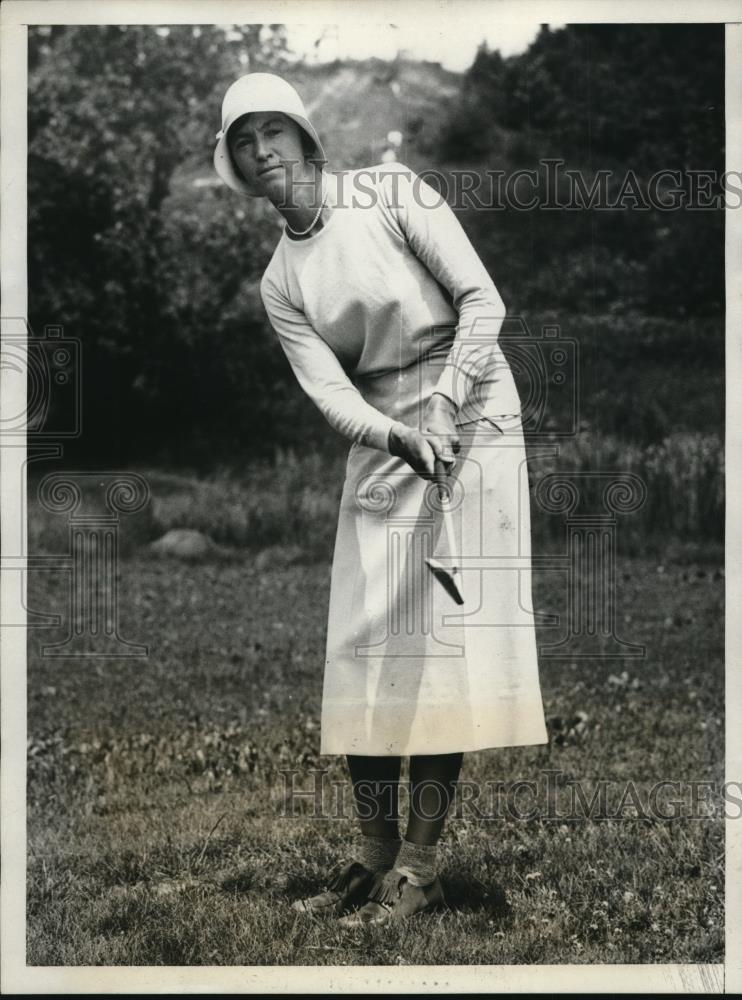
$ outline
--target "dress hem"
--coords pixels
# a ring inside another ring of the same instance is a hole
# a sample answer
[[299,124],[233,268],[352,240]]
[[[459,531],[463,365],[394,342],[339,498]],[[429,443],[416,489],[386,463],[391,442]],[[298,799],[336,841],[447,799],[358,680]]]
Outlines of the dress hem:
[[379,757],[430,755],[453,753],[469,753],[491,749],[502,749],[520,746],[543,746],[549,744],[549,738],[546,734],[543,738],[538,740],[528,739],[522,741],[498,743],[488,739],[483,743],[477,742],[467,745],[458,745],[454,747],[427,746],[420,749],[408,748],[397,751],[384,751],[364,749],[357,746],[345,749],[320,749],[319,756],[330,756],[357,755]]

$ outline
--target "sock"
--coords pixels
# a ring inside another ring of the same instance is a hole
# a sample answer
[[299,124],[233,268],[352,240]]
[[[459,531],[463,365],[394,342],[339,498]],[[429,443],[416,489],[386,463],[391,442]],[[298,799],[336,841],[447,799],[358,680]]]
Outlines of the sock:
[[367,869],[374,872],[381,871],[393,868],[401,842],[400,838],[385,838],[365,835],[361,834],[359,838],[358,858]]
[[406,876],[410,883],[417,886],[426,885],[434,881],[436,874],[436,859],[437,845],[418,845],[404,838],[402,842],[394,867],[397,871]]

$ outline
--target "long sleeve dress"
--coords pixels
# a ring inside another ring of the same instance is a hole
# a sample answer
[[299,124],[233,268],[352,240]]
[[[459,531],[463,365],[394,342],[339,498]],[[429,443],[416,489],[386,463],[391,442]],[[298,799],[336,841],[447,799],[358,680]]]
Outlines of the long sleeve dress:
[[[322,705],[320,752],[378,755],[433,754],[548,742],[539,681],[531,592],[529,492],[519,395],[497,338],[506,311],[501,298],[453,211],[433,188],[402,163],[385,163],[368,169],[324,174],[332,213],[323,228],[305,240],[290,239],[285,230],[261,281],[261,296],[269,318],[298,381],[334,428],[350,439],[333,556]],[[427,568],[425,558],[450,559],[434,487],[389,451],[389,433],[395,421],[421,428],[425,407],[434,391],[455,402],[461,445],[452,477],[455,539],[465,603],[457,606]]]

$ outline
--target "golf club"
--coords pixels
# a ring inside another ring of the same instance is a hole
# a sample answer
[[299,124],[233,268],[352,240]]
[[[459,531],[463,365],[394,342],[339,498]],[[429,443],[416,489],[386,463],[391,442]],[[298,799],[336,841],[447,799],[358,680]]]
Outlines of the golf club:
[[443,529],[447,535],[448,551],[453,559],[451,567],[443,566],[439,561],[431,557],[426,559],[426,563],[436,578],[456,603],[461,605],[465,602],[461,585],[459,560],[454,545],[454,538],[453,521],[450,506],[450,488],[448,483],[445,463],[436,457],[434,469],[434,480],[438,488],[442,511],[443,521]]

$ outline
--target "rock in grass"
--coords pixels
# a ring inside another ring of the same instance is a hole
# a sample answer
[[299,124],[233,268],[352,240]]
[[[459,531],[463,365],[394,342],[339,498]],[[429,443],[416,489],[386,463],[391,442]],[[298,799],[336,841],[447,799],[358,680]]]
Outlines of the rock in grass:
[[206,535],[195,529],[173,529],[149,545],[150,551],[159,556],[172,557],[188,561],[195,561],[214,557],[221,558],[231,555],[231,551],[219,545]]

